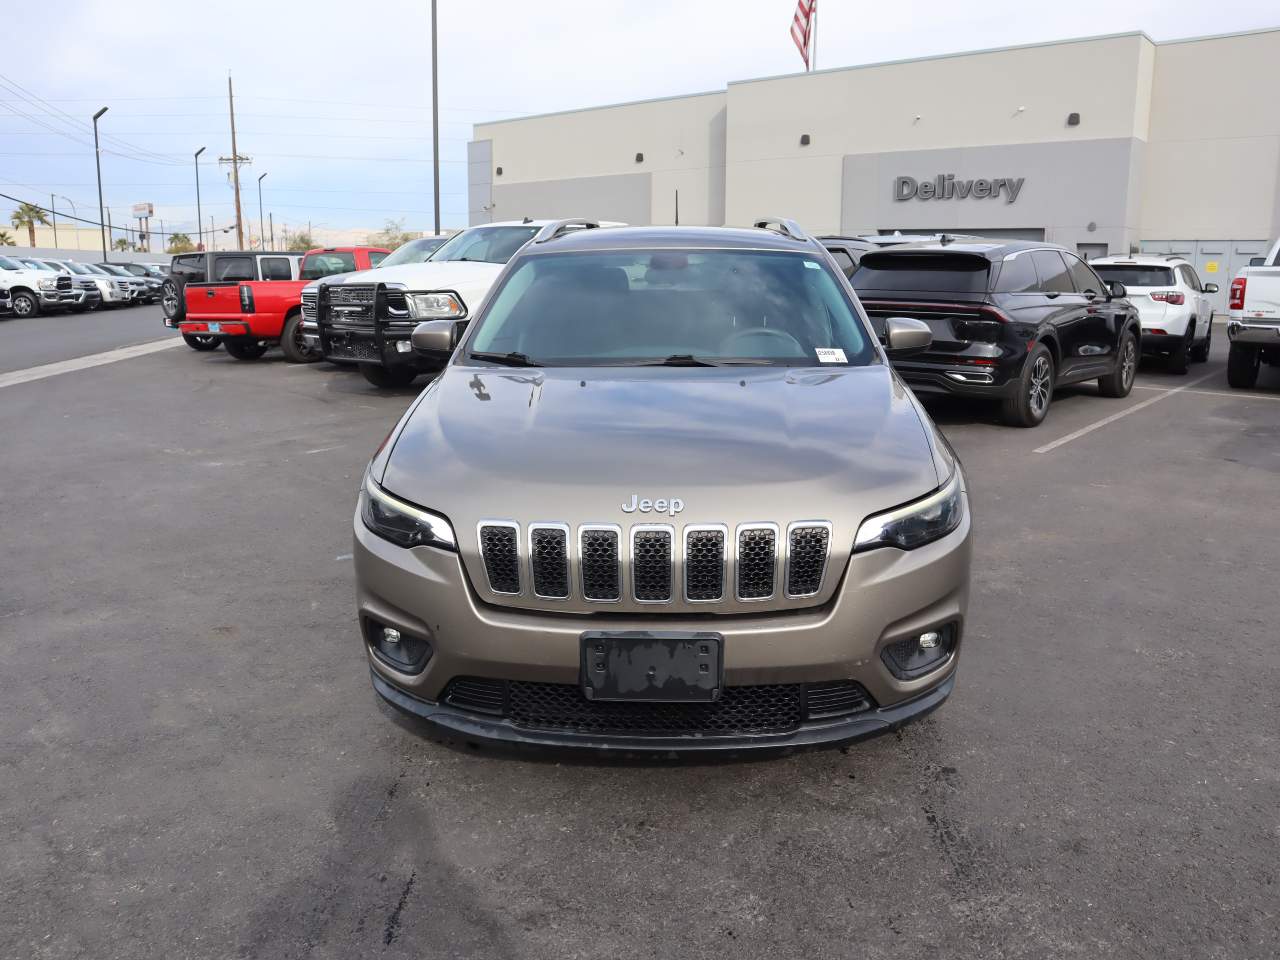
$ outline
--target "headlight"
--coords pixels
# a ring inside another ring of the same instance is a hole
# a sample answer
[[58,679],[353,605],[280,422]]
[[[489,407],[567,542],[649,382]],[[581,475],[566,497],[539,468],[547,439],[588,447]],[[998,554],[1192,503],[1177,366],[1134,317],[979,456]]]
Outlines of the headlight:
[[39,288],[43,290],[55,290],[57,286],[57,280],[54,278],[41,278],[37,280]]
[[860,526],[855,538],[854,551],[859,552],[887,546],[910,550],[941,538],[956,529],[962,521],[964,512],[961,475],[958,467],[948,481],[938,490],[922,499],[887,512],[867,518]]
[[460,299],[451,293],[414,293],[406,295],[410,316],[416,319],[442,319],[459,318],[465,315],[465,309]]
[[400,500],[385,491],[367,475],[360,499],[360,507],[362,519],[371,532],[399,546],[407,548],[425,545],[456,552],[456,542],[452,528],[446,519]]

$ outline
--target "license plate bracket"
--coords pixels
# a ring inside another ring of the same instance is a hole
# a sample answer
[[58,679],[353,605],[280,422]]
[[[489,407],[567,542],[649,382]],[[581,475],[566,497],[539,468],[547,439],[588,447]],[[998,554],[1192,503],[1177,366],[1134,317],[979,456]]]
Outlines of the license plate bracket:
[[209,333],[221,333],[221,322],[212,322],[207,325]]
[[586,699],[596,701],[666,702],[716,702],[723,689],[723,636],[712,632],[626,631],[588,631],[581,634],[581,688]]

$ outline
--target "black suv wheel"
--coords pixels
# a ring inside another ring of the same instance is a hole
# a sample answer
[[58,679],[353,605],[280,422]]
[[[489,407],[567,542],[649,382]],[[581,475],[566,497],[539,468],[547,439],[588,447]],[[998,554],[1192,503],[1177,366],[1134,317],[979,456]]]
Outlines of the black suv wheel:
[[1042,344],[1037,344],[1028,354],[1011,396],[1004,398],[1002,411],[1004,421],[1011,426],[1026,427],[1037,427],[1047,416],[1054,388],[1054,366],[1051,352]]

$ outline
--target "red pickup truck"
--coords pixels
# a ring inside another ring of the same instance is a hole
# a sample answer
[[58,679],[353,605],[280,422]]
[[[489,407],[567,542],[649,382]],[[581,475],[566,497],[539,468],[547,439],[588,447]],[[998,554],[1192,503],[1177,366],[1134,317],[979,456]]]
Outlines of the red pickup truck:
[[229,355],[241,361],[260,358],[272,344],[278,342],[287,360],[294,363],[313,362],[321,358],[320,352],[305,345],[301,335],[301,291],[309,283],[319,278],[375,268],[391,251],[375,247],[336,247],[309,250],[302,258],[296,277],[258,280],[229,279],[202,283],[186,283],[183,292],[185,313],[179,324],[180,331],[189,337],[219,338]]

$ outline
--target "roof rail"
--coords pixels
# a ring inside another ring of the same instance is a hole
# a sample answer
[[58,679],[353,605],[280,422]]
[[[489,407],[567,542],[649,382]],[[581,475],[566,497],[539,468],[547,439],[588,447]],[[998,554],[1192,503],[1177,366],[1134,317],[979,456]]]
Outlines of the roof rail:
[[574,228],[583,229],[592,229],[599,228],[599,222],[587,219],[576,218],[572,219],[563,219],[554,221],[542,227],[534,237],[533,243],[543,243],[569,232]]
[[806,242],[810,239],[808,235],[795,220],[783,218],[770,217],[756,220],[752,226],[761,229],[767,229],[797,241]]

